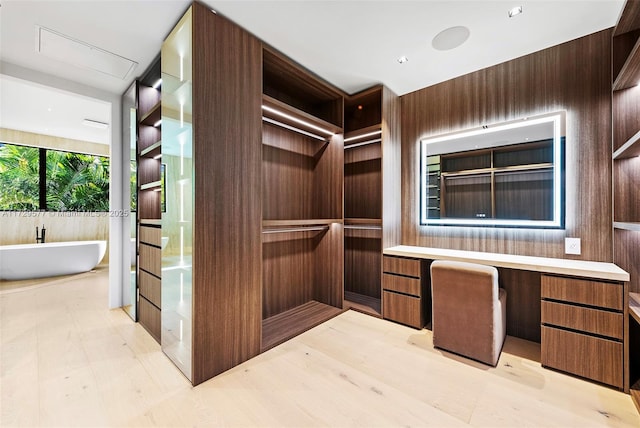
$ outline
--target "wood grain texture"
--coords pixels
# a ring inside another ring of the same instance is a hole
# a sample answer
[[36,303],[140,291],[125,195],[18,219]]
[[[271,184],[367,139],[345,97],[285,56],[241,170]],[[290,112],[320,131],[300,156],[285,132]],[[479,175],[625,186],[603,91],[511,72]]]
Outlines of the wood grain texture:
[[297,64],[271,47],[265,45],[263,55],[263,89],[265,94],[331,123],[340,127],[343,123],[343,98],[346,94],[328,83],[310,71]]
[[619,222],[640,222],[640,158],[635,157],[631,158],[620,159],[614,161],[614,179],[615,183],[614,192],[614,221]]
[[613,37],[612,60],[613,73],[612,76],[613,81],[612,86],[626,62],[640,35],[640,30],[633,31],[618,35]]
[[613,92],[613,118],[614,122],[613,131],[613,147],[614,151],[618,149],[623,145],[640,130],[640,87],[636,86],[628,89]]
[[613,34],[617,36],[624,33],[640,29],[640,0],[627,0],[622,10]]
[[575,303],[623,311],[623,285],[620,283],[610,283],[585,280],[542,275],[541,280],[541,298],[547,299],[557,300],[570,303]]
[[193,327],[192,382],[196,385],[258,354],[261,341],[261,307],[262,247],[261,238],[262,198],[256,196],[256,191],[261,188],[261,149],[262,45],[257,39],[236,25],[197,2],[193,6],[193,134],[194,138],[193,159],[195,172],[194,193],[193,284]]
[[382,244],[384,248],[400,244],[401,239],[402,201],[402,192],[401,183],[402,179],[401,134],[401,99],[390,89],[382,87],[382,96],[382,185],[383,213],[382,211],[383,239]]
[[161,337],[161,311],[145,298],[141,296],[138,302],[138,320],[141,326],[145,328],[158,343],[160,343]]
[[345,133],[380,124],[382,121],[383,106],[382,99],[383,93],[382,86],[378,85],[354,94],[346,98],[344,104],[344,113]]
[[640,38],[636,38],[636,42],[616,77],[613,84],[613,90],[619,90],[626,89],[637,85],[640,78]]
[[263,336],[261,352],[263,352],[326,321],[335,316],[340,314],[343,310],[314,301],[310,301],[306,303],[266,319],[262,322]]
[[140,236],[139,238],[141,242],[159,247],[161,246],[162,229],[158,227],[140,226],[139,230]]
[[544,325],[563,327],[609,337],[615,339],[622,340],[624,336],[623,333],[624,322],[622,313],[611,312],[548,301],[541,301],[541,321]]
[[155,276],[152,275],[140,269],[139,276],[139,283],[140,295],[146,299],[151,303],[158,308],[161,308],[161,280]]
[[393,291],[418,297],[421,297],[421,280],[418,278],[411,278],[403,276],[384,273],[383,276],[382,288],[386,291]]
[[[381,168],[381,159],[378,157],[370,160],[348,163],[344,164],[344,209],[346,218],[382,218],[382,208],[383,210],[381,180],[382,175]],[[345,157],[356,155],[355,151],[361,151],[372,148],[369,146],[363,146],[345,151]]]
[[[402,96],[402,243],[412,245],[550,257],[603,261],[612,261],[611,201],[611,61],[611,30],[605,30],[582,38],[475,72]],[[538,230],[494,228],[432,227],[419,226],[419,142],[422,138],[557,110],[567,110],[566,157],[566,230]],[[564,255],[564,239],[568,237],[581,237],[583,243],[581,256]]]
[[263,271],[262,304],[262,318],[266,319],[306,303],[312,300],[314,284],[314,274],[315,248],[319,238],[315,235],[306,239],[298,234],[285,241],[271,242],[263,244],[263,252],[262,267]]
[[422,303],[420,298],[401,294],[390,291],[383,291],[383,314],[384,318],[419,329],[423,328],[425,324],[423,313],[421,309]]
[[344,284],[345,294],[348,292],[355,293],[375,298],[379,301],[381,297],[381,278],[382,250],[380,237],[372,238],[348,237],[345,228],[345,241]]
[[[346,171],[347,165],[354,163],[377,160],[379,162],[381,158],[381,146],[379,142],[369,144],[351,148],[345,147],[345,176],[349,173]],[[381,183],[377,186],[380,187]],[[380,169],[380,166],[377,167]]]
[[541,362],[543,366],[557,369],[623,389],[623,344],[619,342],[590,336],[549,327],[543,326],[542,331],[541,354]]
[[629,273],[630,277],[629,286],[629,292],[640,293],[640,233],[635,231],[615,230],[614,241],[614,255],[616,264]]
[[522,270],[498,268],[499,286],[505,289],[507,293],[506,315],[507,319],[507,334],[511,336],[517,337],[539,343],[541,339],[540,332],[540,322],[541,318],[540,301],[540,273]]
[[416,278],[420,278],[421,274],[421,261],[418,259],[413,259],[401,257],[385,256],[383,258],[383,272],[388,273],[392,273]]
[[313,295],[313,300],[338,308],[342,308],[344,296],[344,244],[343,225],[338,223],[331,224],[327,233],[318,243],[315,252]]
[[343,308],[346,309],[350,309],[380,318],[382,313],[381,298],[377,298],[357,293],[349,292],[345,288]]
[[157,278],[161,278],[161,251],[159,247],[148,245],[140,241],[139,246],[139,268],[146,271],[151,274],[157,277]]
[[343,181],[342,168],[344,155],[341,135],[335,135],[327,145],[300,134],[267,124],[263,124],[263,143],[262,150],[263,156],[261,185],[264,203],[263,208],[263,218],[269,220],[284,219],[342,219],[342,187]]

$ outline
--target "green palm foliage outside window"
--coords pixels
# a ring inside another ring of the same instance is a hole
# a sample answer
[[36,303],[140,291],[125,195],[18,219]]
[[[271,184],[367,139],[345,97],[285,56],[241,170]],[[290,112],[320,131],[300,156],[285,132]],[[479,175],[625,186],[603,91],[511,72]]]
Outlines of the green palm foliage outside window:
[[[109,211],[109,158],[91,155],[50,150],[41,150],[34,147],[0,144],[0,210],[34,210],[63,211]],[[45,181],[41,184],[39,166],[42,152],[46,157],[46,171],[44,175]],[[40,192],[46,193],[46,206],[40,206]]]

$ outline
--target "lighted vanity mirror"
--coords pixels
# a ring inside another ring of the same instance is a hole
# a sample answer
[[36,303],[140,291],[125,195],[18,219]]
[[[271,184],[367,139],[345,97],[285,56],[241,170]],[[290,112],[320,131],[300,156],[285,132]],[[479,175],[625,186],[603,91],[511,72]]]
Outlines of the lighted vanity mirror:
[[422,225],[441,225],[546,228],[564,228],[564,166],[565,112],[556,112],[429,138],[421,140],[421,179],[420,183],[421,203],[420,221]]

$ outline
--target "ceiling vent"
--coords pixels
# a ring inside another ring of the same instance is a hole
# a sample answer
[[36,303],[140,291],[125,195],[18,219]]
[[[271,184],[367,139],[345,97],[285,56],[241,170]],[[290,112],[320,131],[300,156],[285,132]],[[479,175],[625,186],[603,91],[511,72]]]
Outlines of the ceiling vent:
[[36,52],[57,60],[71,64],[78,67],[94,70],[123,80],[128,77],[138,64],[133,61],[123,57],[62,34],[47,28],[36,25]]

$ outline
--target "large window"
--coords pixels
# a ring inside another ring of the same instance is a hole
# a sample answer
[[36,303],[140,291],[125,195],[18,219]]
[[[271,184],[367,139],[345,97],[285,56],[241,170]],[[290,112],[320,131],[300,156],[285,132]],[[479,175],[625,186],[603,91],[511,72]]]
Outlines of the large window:
[[58,211],[109,211],[109,158],[105,157],[8,144],[0,143],[0,210],[35,210]]

